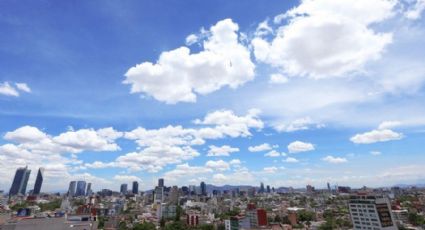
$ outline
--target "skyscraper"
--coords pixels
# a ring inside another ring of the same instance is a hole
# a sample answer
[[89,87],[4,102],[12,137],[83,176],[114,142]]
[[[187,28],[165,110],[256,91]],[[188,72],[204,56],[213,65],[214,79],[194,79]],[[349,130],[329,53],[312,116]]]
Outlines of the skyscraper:
[[207,195],[207,191],[205,182],[201,182],[200,185],[201,190],[201,194],[202,196],[206,196]]
[[264,193],[265,192],[264,183],[262,182],[261,181],[259,193]]
[[120,191],[120,193],[125,195],[127,192],[127,188],[128,188],[127,184],[121,184]]
[[33,195],[39,195],[41,190],[41,188],[43,181],[44,172],[44,168],[39,168],[36,179],[33,191]]
[[75,196],[76,190],[76,181],[71,181],[69,185],[68,194],[68,196],[73,197]]
[[76,192],[75,195],[78,196],[85,196],[86,188],[86,182],[84,181],[78,181],[77,184]]
[[31,171],[30,169],[29,171],[27,166],[24,168],[18,168],[16,171],[15,175],[9,194],[11,196],[19,194],[25,195],[28,181]]
[[162,178],[161,177],[158,181],[158,186],[160,187],[164,187],[164,179]]
[[139,190],[139,185],[137,181],[133,181],[132,188],[132,193],[134,194],[138,194]]
[[89,183],[87,185],[86,195],[88,196],[92,195],[92,191],[91,186],[93,184]]

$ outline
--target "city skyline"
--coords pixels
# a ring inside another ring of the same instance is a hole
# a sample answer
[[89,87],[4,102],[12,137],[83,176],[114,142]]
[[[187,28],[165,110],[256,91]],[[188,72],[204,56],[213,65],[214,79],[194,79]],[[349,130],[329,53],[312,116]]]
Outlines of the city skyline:
[[9,192],[17,169],[27,166],[32,173],[25,188],[36,188],[35,180],[42,181],[41,192],[70,191],[72,181],[79,194],[85,193],[89,182],[91,192],[106,189],[120,190],[120,185],[126,184],[125,191],[132,191],[135,181],[140,191],[156,188],[159,178],[164,178],[167,185],[185,186],[205,184],[224,185],[246,185],[263,186],[303,188],[307,185],[327,189],[327,184],[357,187],[379,187],[400,184],[424,184],[423,167],[425,156],[421,147],[425,138],[425,66],[423,3],[419,1],[375,0],[373,5],[367,0],[268,1],[266,5],[258,0],[223,2],[218,3],[190,1],[148,4],[144,1],[128,1],[121,3],[80,2],[78,6],[68,2],[59,2],[19,4],[13,1],[2,1],[1,33],[0,75],[0,190]]

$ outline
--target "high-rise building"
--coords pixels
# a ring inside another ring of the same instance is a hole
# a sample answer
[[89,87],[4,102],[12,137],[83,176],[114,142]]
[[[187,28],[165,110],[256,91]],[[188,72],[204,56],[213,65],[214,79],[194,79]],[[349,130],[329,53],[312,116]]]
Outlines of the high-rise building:
[[271,193],[273,191],[270,189],[270,185],[267,185],[266,189],[267,187],[267,193]]
[[139,183],[137,181],[133,181],[132,188],[132,193],[134,194],[138,194],[139,192]]
[[89,183],[87,184],[86,195],[89,196],[93,194],[92,188],[91,190],[91,185],[93,184]]
[[29,171],[27,166],[24,168],[18,168],[16,171],[15,175],[9,194],[9,196],[18,195],[18,194],[25,195],[28,181],[31,171],[30,169]]
[[264,183],[262,182],[261,181],[259,193],[264,193],[265,191]]
[[349,204],[349,208],[352,221],[353,225],[353,229],[375,229],[390,230],[394,230],[398,229],[395,223],[394,219],[392,215],[390,202],[388,197],[380,195],[364,194],[359,195],[354,195],[350,197]]
[[201,190],[201,194],[202,196],[206,196],[207,195],[207,191],[205,182],[201,182],[200,185]]
[[329,182],[327,182],[327,188],[329,193],[332,193],[331,187]]
[[39,168],[36,179],[33,191],[33,195],[38,195],[40,194],[43,181],[44,173],[44,168]]
[[164,179],[162,178],[161,177],[158,181],[158,187],[164,187]]
[[120,193],[125,195],[127,192],[127,188],[128,188],[127,184],[121,184],[120,191]]
[[85,196],[86,190],[86,182],[84,181],[78,181],[77,184],[76,191],[75,195],[78,196]]
[[164,187],[157,186],[155,189],[154,194],[154,200],[157,202],[162,202],[164,197]]
[[71,181],[69,185],[68,194],[68,196],[73,197],[75,196],[76,190],[76,181]]

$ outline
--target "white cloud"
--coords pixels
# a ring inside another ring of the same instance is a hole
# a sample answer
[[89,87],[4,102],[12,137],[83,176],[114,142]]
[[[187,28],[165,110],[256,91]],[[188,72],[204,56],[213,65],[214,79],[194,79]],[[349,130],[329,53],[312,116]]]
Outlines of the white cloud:
[[255,146],[249,146],[248,149],[250,152],[256,152],[267,151],[272,149],[272,146],[271,145],[267,143],[265,143]]
[[379,125],[378,129],[373,130],[365,133],[357,134],[350,138],[350,141],[357,144],[369,144],[379,142],[384,142],[394,140],[399,140],[403,138],[404,137],[402,133],[398,133],[390,129],[387,128],[392,127],[399,125],[401,123],[395,122],[384,122]]
[[190,46],[191,45],[197,42],[198,42],[198,36],[194,34],[190,34],[190,35],[186,37],[186,45]]
[[268,20],[266,20],[262,22],[258,24],[258,25],[255,32],[255,36],[261,37],[262,36],[268,35],[272,33],[273,33],[273,29],[271,27],[268,22]]
[[127,168],[133,171],[145,170],[149,172],[157,172],[163,169],[164,166],[171,164],[176,164],[181,163],[184,161],[192,159],[200,155],[196,150],[188,146],[177,146],[159,145],[154,146],[149,146],[138,152],[133,152],[120,156],[115,160],[114,167]]
[[106,128],[95,131],[97,130],[89,129],[82,129],[75,131],[69,131],[61,134],[53,138],[54,142],[66,147],[69,147],[75,149],[80,149],[96,151],[116,151],[121,149],[114,141],[118,138],[122,136],[122,134],[116,131],[111,128]]
[[282,75],[283,74],[271,74],[270,76],[269,83],[274,84],[283,84],[288,82],[288,78]]
[[[203,50],[198,53],[190,53],[190,49],[184,46],[171,51],[163,52],[156,63],[144,62],[129,69],[125,75],[124,84],[131,84],[131,93],[143,93],[152,96],[157,100],[172,104],[180,102],[195,102],[198,94],[205,95],[220,89],[225,86],[232,88],[236,88],[244,83],[253,79],[255,66],[250,59],[250,53],[248,49],[238,41],[238,25],[230,19],[225,19],[210,28],[209,35],[203,42]],[[193,37],[189,36],[189,42],[193,42]]]
[[19,96],[19,92],[11,85],[7,82],[3,82],[5,83],[0,83],[0,94],[8,96],[13,96],[17,97]]
[[218,147],[214,145],[210,145],[209,148],[209,150],[207,156],[228,156],[231,154],[229,153],[238,152],[239,150],[239,148],[235,148],[228,145],[225,145]]
[[10,132],[8,132],[4,135],[4,139],[20,143],[31,142],[40,141],[48,137],[47,136],[44,132],[43,132],[38,129],[38,128],[30,126],[27,125]]
[[281,153],[275,150],[271,150],[271,151],[265,154],[264,156],[269,157],[277,157],[281,156]]
[[19,91],[29,93],[31,92],[31,90],[26,83],[15,83],[16,88],[11,84],[8,82],[2,82],[4,83],[0,83],[0,93],[1,95],[18,97],[20,95]]
[[230,165],[234,165],[234,166],[242,164],[240,163],[242,162],[238,159],[232,159],[229,163]]
[[278,168],[273,166],[271,167],[265,167],[263,170],[263,172],[267,173],[272,174],[276,173],[278,170]]
[[205,165],[208,168],[210,168],[216,171],[226,171],[230,169],[230,164],[222,160],[215,161],[209,160],[211,161],[207,161]]
[[378,127],[378,129],[382,130],[383,129],[389,129],[400,126],[401,125],[403,124],[399,121],[385,121],[381,123]]
[[327,162],[329,163],[336,164],[343,163],[347,162],[347,159],[345,158],[330,156],[330,155],[323,158],[322,159],[322,160]]
[[205,174],[213,172],[213,170],[209,168],[205,167],[191,166],[187,163],[183,164],[177,165],[175,169],[167,172],[164,175],[165,179],[173,181],[175,181],[183,177],[187,179],[188,177],[196,175]]
[[279,68],[288,75],[295,76],[305,75],[317,78],[322,78],[341,75],[357,71],[362,68],[365,63],[379,58],[387,45],[392,41],[392,33],[377,33],[369,25],[378,23],[392,16],[396,1],[386,0],[348,0],[344,1],[326,0],[305,0],[298,6],[282,15],[275,18],[275,22],[280,23],[283,18],[288,19],[289,23],[277,29],[276,35],[273,40],[269,42],[259,37],[252,39],[256,59],[263,62]]
[[406,18],[413,20],[416,20],[421,18],[421,15],[422,13],[425,9],[425,0],[416,0],[415,4],[408,9],[404,14]]
[[292,132],[302,130],[307,130],[313,127],[318,128],[320,128],[324,126],[321,124],[317,124],[309,117],[304,117],[302,118],[296,119],[288,123],[278,122],[272,125],[275,130],[279,132]]
[[[250,128],[261,129],[264,127],[264,123],[258,118],[260,111],[256,109],[249,110],[247,115],[243,116],[238,116],[233,113],[233,111],[227,110],[220,110],[209,113],[206,116],[202,121],[198,119],[193,122],[196,124],[211,125],[215,125],[214,130],[210,130],[207,129],[203,130],[199,130],[199,135],[202,137],[212,133],[214,138],[221,137],[225,135],[232,137],[244,136],[243,137],[252,135],[249,130]],[[204,132],[208,130],[209,132]],[[210,132],[214,131],[216,132]]]
[[383,154],[379,151],[371,151],[370,154],[376,156]]
[[17,89],[24,92],[29,93],[31,92],[31,90],[26,83],[15,83]]
[[295,163],[300,162],[295,158],[291,157],[287,157],[284,161],[283,159],[283,162],[290,163]]
[[315,150],[314,145],[310,143],[298,141],[294,141],[287,146],[289,153],[296,153],[310,151]]
[[115,181],[122,182],[132,183],[134,181],[138,181],[139,183],[143,180],[142,179],[136,176],[132,175],[115,175],[113,178]]

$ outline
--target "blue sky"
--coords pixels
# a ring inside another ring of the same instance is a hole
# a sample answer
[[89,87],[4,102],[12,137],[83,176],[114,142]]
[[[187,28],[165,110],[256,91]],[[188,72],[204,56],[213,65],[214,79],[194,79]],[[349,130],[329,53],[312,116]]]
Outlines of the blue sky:
[[425,161],[421,146],[424,140],[425,122],[424,88],[425,76],[423,39],[425,34],[422,11],[425,7],[425,1],[380,0],[344,1],[331,0],[279,1],[245,1],[78,1],[68,2],[46,1],[1,1],[0,6],[0,104],[0,190],[8,190],[16,167],[28,165],[34,171],[41,166],[46,168],[45,191],[64,190],[69,180],[84,179],[93,183],[95,189],[106,187],[118,190],[117,184],[138,180],[144,188],[151,188],[158,177],[165,177],[168,184],[189,185],[204,181],[215,184],[258,184],[262,181],[275,187],[284,186],[304,187],[307,183],[323,188],[326,183],[355,186],[382,186],[400,183],[423,183],[422,166]]

